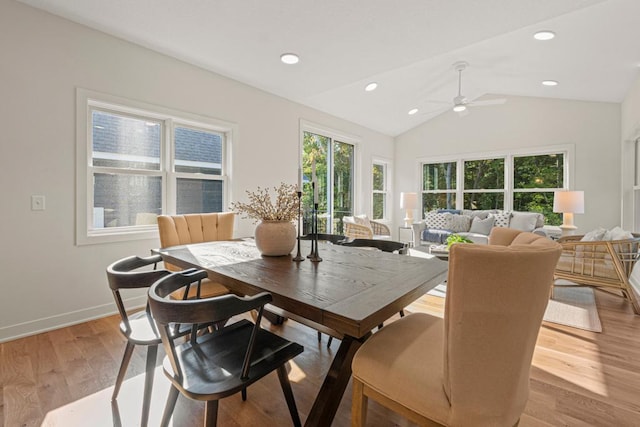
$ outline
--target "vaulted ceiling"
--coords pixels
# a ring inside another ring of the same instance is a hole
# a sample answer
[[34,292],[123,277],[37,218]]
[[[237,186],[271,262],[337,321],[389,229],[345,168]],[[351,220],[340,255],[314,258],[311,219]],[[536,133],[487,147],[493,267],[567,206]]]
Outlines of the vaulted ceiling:
[[[503,94],[620,103],[640,71],[640,1],[636,0],[311,0],[108,0],[18,0],[24,3],[207,69],[266,91],[354,122],[392,136],[400,134],[440,114],[452,114],[453,99],[458,93],[458,75],[452,64],[461,60],[470,63],[462,74],[462,93],[468,100],[500,98]],[[280,60],[280,54],[292,51],[300,56],[299,64],[285,65]],[[557,36],[551,41],[536,41],[532,35],[539,30],[552,30]],[[378,88],[370,93],[363,90],[369,82],[377,82]],[[542,80],[554,80],[560,83],[552,87],[542,86]],[[407,112],[414,108],[420,110],[412,116]]]

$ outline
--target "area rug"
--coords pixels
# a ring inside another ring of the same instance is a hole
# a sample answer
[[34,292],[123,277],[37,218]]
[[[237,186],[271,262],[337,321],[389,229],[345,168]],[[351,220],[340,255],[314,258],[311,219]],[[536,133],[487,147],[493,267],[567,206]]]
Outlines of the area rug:
[[[544,321],[596,332],[602,332],[602,326],[598,313],[593,289],[588,287],[580,287],[556,286],[554,292],[554,298],[549,300],[546,311],[543,318]],[[427,293],[429,295],[444,298],[446,295],[446,284],[440,284]]]

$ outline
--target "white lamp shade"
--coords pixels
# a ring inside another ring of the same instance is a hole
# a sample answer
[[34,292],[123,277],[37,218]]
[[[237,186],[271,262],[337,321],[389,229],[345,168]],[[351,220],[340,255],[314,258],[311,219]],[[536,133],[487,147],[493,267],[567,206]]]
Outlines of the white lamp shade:
[[401,192],[400,199],[400,205],[401,209],[405,209],[409,210],[418,208],[417,207],[417,193],[409,192]]
[[561,213],[576,213],[580,214],[584,213],[584,191],[555,191],[554,196],[553,211]]

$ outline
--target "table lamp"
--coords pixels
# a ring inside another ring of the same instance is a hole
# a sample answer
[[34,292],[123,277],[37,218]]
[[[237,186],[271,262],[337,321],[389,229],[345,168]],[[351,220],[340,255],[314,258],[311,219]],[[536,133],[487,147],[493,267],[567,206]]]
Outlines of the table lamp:
[[553,212],[563,213],[563,223],[560,227],[562,231],[562,236],[573,234],[577,228],[574,224],[573,214],[577,213],[581,214],[584,213],[584,191],[555,191],[554,195]]
[[413,222],[413,210],[417,208],[417,193],[411,192],[401,192],[400,199],[400,205],[401,209],[406,209],[406,215],[404,219],[405,227],[410,227]]

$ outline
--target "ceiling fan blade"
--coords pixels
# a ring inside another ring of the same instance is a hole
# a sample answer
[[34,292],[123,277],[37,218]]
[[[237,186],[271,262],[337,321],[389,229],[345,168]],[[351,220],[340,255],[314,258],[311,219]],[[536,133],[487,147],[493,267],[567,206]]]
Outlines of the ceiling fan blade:
[[498,98],[494,99],[484,100],[471,102],[466,105],[468,105],[476,107],[477,106],[482,106],[499,105],[503,104],[507,101],[506,100],[505,98]]

